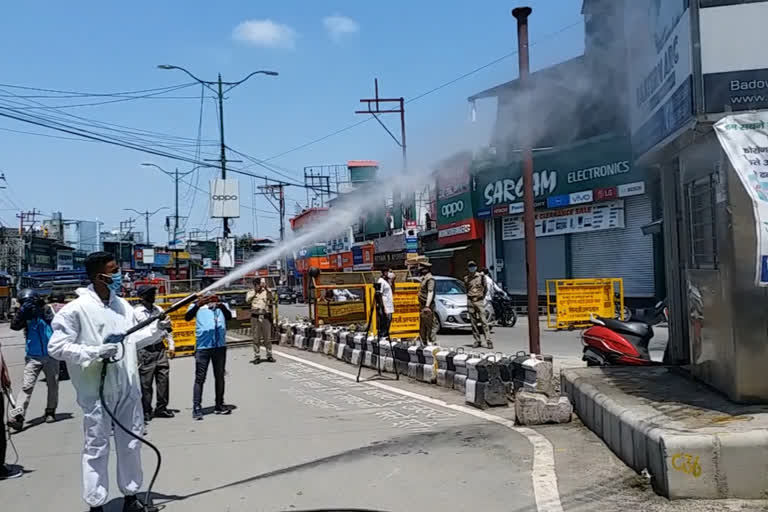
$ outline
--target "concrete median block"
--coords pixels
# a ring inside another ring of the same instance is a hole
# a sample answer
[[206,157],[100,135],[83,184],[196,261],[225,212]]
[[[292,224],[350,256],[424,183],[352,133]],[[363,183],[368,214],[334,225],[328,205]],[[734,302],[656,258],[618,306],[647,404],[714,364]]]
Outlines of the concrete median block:
[[437,376],[437,371],[433,365],[434,364],[423,364],[422,377],[422,381],[426,383],[430,383],[431,384],[436,382]]
[[737,434],[727,433],[717,434],[720,442],[719,468],[724,477],[727,496],[751,499],[765,499],[768,492],[768,485],[765,480],[768,473],[768,430],[755,430]]
[[344,348],[342,355],[342,360],[348,363],[351,363],[353,348],[349,345],[345,345]]
[[423,364],[416,362],[409,362],[408,365],[408,371],[407,373],[410,378],[421,381],[423,378],[423,372],[424,368]]
[[312,346],[311,351],[316,353],[318,352],[322,352],[323,348],[323,343],[324,341],[322,337],[317,337],[312,340]]
[[670,499],[694,498],[715,499],[721,497],[721,487],[725,483],[719,478],[720,474],[719,461],[715,453],[719,450],[715,436],[709,435],[688,434],[684,435],[668,434],[662,438],[668,491]]
[[286,331],[280,334],[279,343],[279,345],[285,346],[290,344],[288,340],[289,340],[289,335]]
[[359,366],[363,352],[361,350],[357,349],[353,349],[352,351],[351,360],[350,362],[352,365]]
[[570,422],[573,409],[568,398],[564,396],[552,399],[541,393],[533,393],[525,391],[521,391],[516,394],[515,403],[515,410],[517,422],[522,425],[538,425],[554,423],[565,423]]
[[409,366],[409,362],[399,359],[395,359],[395,363],[397,366],[398,373],[401,375],[408,375]]
[[462,351],[456,354],[453,359],[454,364],[457,375],[462,375],[467,376],[467,360],[469,359],[470,355],[466,353]]
[[295,348],[297,348],[301,349],[303,344],[304,336],[301,334],[296,334],[294,337],[294,342],[293,344]]
[[436,382],[438,386],[444,387],[449,389],[453,389],[453,384],[455,372],[444,369],[438,369],[437,373]]
[[466,388],[467,376],[462,374],[456,373],[454,377],[454,389],[460,393],[466,393]]
[[347,346],[345,342],[341,342],[336,345],[334,355],[335,358],[341,360],[343,359],[343,352],[345,347]]

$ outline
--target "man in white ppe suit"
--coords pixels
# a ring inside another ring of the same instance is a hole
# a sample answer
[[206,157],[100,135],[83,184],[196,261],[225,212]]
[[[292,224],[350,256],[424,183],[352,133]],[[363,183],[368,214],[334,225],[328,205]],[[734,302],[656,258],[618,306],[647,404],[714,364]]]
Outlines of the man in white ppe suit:
[[[105,252],[94,252],[87,257],[85,264],[91,285],[77,290],[78,297],[59,311],[52,322],[53,334],[49,342],[49,353],[53,358],[66,361],[71,379],[84,415],[84,446],[82,454],[83,498],[92,511],[101,512],[109,494],[108,460],[112,422],[99,399],[99,386],[103,359],[117,357],[121,360],[108,365],[104,388],[105,401],[119,422],[139,436],[143,435],[144,423],[141,391],[137,360],[137,349],[156,342],[163,337],[164,329],[156,322],[124,339],[124,354],[118,343],[104,343],[105,339],[120,340],[128,329],[136,324],[133,308],[119,296],[122,275],[113,255]],[[115,426],[114,435],[117,458],[117,483],[125,498],[123,508],[125,512],[142,511],[144,506],[135,497],[142,484],[143,475],[140,458],[140,443]]]

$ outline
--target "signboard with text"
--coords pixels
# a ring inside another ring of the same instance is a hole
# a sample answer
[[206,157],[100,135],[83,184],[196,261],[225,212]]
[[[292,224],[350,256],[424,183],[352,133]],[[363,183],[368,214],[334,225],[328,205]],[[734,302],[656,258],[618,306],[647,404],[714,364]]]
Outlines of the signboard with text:
[[[624,200],[617,200],[608,202],[551,210],[539,211],[535,212],[536,237],[548,236],[595,231],[608,229],[621,228],[625,227],[624,210]],[[502,223],[502,240],[508,240],[524,239],[524,224],[523,215],[504,217]]]
[[[547,289],[554,281],[554,288],[556,304],[556,321],[552,322],[550,315],[548,315],[548,326],[558,328],[571,327],[590,324],[590,315],[613,318],[615,307],[614,283],[622,281],[618,279],[567,279],[565,280],[553,280],[547,281]],[[624,289],[620,284],[619,290]]]
[[630,124],[635,155],[642,155],[684,126],[688,122],[693,119],[693,98],[692,79],[693,67],[691,27],[691,14],[688,0],[633,0],[625,4],[624,28],[628,43],[627,76]]

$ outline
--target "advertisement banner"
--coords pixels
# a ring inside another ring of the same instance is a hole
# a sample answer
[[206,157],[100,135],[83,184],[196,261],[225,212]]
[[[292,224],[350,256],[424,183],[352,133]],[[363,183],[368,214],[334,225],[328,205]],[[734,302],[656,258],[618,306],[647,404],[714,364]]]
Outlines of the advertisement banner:
[[[569,204],[584,203],[595,198],[595,190],[607,187],[637,182],[644,179],[644,169],[633,164],[631,143],[627,137],[606,137],[606,138],[563,150],[537,152],[534,158],[534,208],[545,207],[549,198],[554,197],[563,204],[567,199]],[[477,172],[474,178],[472,203],[477,210],[477,217],[501,216],[519,213],[523,211],[523,182],[520,162],[514,162],[508,165],[485,169]]]
[[[539,211],[535,213],[536,235],[537,237],[586,232],[625,227],[624,210],[624,200],[614,201],[554,210]],[[502,240],[512,240],[524,238],[524,223],[523,216],[511,216],[502,219]]]
[[691,13],[688,0],[634,0],[625,4],[624,27],[628,42],[627,75],[630,122],[634,150],[636,155],[642,155],[681,128],[693,118]]
[[755,112],[738,114],[725,117],[715,124],[715,132],[730,162],[752,201],[756,227],[757,253],[755,259],[755,285],[762,287],[768,286],[768,112]]
[[216,179],[210,181],[210,216],[213,218],[240,218],[240,213],[239,186],[239,181],[235,179]]
[[707,113],[718,113],[761,109],[768,108],[768,69],[765,58],[765,48],[768,43],[768,37],[765,30],[765,21],[768,17],[768,5],[765,1],[755,2],[740,0],[700,0],[701,8],[699,12],[702,69],[704,92],[704,108]]
[[155,254],[154,249],[150,248],[144,248],[142,258],[143,256],[143,263],[147,265],[151,265],[154,264],[155,260]]
[[235,265],[235,238],[219,238],[218,241],[219,252],[218,261],[219,268],[233,268]]
[[470,218],[470,219],[449,224],[439,227],[438,232],[438,239],[441,245],[446,245],[464,241],[472,240],[482,238],[484,234],[484,222],[478,219]]

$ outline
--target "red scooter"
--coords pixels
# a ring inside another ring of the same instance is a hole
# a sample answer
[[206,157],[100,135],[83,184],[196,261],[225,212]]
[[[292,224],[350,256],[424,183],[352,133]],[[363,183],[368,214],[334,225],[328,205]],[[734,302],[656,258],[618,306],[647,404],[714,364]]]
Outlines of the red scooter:
[[590,320],[594,325],[582,332],[582,342],[584,346],[582,359],[587,362],[587,366],[643,366],[656,364],[651,358],[648,349],[649,342],[654,335],[652,326],[668,319],[666,300],[662,300],[656,305],[647,321],[624,321],[608,318],[590,316]]

